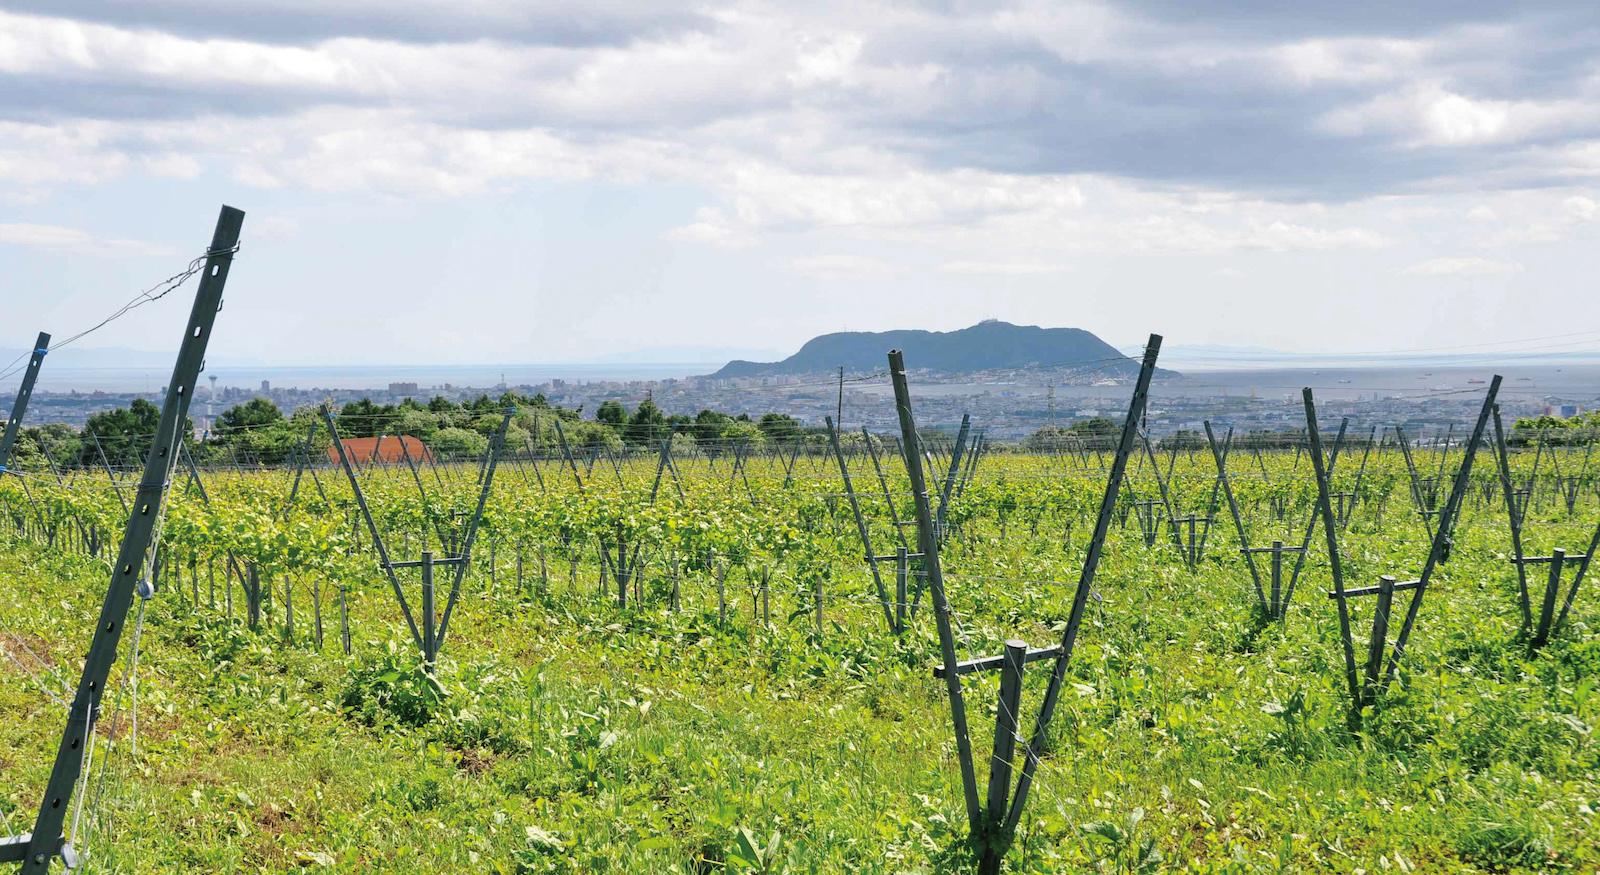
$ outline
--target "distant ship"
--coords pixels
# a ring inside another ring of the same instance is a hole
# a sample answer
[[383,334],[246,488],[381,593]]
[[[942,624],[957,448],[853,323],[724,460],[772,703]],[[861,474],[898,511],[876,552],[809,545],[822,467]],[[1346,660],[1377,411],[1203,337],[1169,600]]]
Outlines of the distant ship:
[[1485,380],[1473,378],[1466,381],[1471,385],[1481,385],[1486,383]]
[[1351,380],[1347,379],[1342,379],[1338,381],[1338,382],[1342,384],[1347,384],[1351,383]]

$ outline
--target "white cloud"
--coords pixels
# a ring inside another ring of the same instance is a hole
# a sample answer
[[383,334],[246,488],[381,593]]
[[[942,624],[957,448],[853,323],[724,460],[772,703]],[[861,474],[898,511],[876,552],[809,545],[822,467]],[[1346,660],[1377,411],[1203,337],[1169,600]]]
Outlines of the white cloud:
[[1323,130],[1340,136],[1353,137],[1387,134],[1399,137],[1402,145],[1413,147],[1467,147],[1520,142],[1554,132],[1594,125],[1600,118],[1600,100],[1529,100],[1513,101],[1472,97],[1455,92],[1438,83],[1427,83],[1381,94],[1361,104],[1341,108],[1323,115],[1317,124]]
[[788,260],[788,267],[815,280],[826,282],[843,282],[878,279],[898,273],[900,269],[895,265],[875,258],[842,254],[827,254],[816,256],[799,257]]
[[1465,216],[1468,220],[1483,222],[1492,222],[1497,220],[1498,216],[1494,210],[1486,204],[1478,204],[1466,213]]
[[1464,257],[1442,257],[1430,259],[1410,266],[1400,271],[1401,275],[1430,277],[1447,276],[1477,276],[1508,275],[1522,272],[1524,268],[1521,263],[1500,261],[1473,256]]
[[1297,83],[1308,86],[1326,83],[1359,84],[1390,82],[1416,67],[1434,47],[1426,40],[1383,38],[1337,38],[1307,40],[1286,45],[1272,50],[1271,54]]
[[758,242],[753,235],[713,219],[706,221],[700,221],[667,230],[667,238],[675,241],[706,244],[733,249],[749,248]]
[[1013,276],[1042,275],[1070,272],[1076,269],[1071,265],[1054,263],[987,261],[952,261],[939,265],[937,271],[943,273],[981,275],[1004,275]]
[[120,238],[100,238],[78,229],[49,225],[21,223],[0,223],[0,244],[11,244],[44,251],[111,257],[122,256],[169,256],[177,253],[177,249],[165,245]]

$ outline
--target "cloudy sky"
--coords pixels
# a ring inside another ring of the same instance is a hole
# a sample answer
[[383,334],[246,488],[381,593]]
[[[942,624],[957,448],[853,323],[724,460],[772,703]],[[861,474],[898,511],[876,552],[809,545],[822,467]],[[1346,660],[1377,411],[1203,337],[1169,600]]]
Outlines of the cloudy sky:
[[[1589,3],[1337,2],[832,3],[447,0],[147,0],[4,0],[0,5],[0,346],[25,347],[39,328],[70,335],[182,266],[205,246],[220,202],[246,209],[245,236],[212,354],[282,363],[572,361],[657,345],[792,349],[819,332],[910,327],[951,330],[984,318],[1089,329],[1120,345],[1159,331],[1172,343],[1245,345],[1301,351],[1415,349],[1600,330],[1595,250],[1600,224],[1600,10]],[[188,303],[175,295],[82,342],[145,349],[174,347]]]

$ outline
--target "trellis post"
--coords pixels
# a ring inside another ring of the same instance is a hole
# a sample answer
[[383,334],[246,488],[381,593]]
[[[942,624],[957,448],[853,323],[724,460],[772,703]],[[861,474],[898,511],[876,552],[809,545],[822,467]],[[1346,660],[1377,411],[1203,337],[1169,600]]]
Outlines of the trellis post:
[[109,679],[136,587],[142,599],[151,596],[148,582],[140,586],[140,577],[166,494],[179,436],[203,362],[245,213],[224,205],[203,262],[200,279],[158,425],[115,564],[39,812],[31,834],[0,840],[0,862],[22,862],[21,871],[30,875],[47,874],[51,861],[59,854],[70,869],[76,866],[77,856],[68,844],[62,830],[75,786],[85,762],[106,684]]

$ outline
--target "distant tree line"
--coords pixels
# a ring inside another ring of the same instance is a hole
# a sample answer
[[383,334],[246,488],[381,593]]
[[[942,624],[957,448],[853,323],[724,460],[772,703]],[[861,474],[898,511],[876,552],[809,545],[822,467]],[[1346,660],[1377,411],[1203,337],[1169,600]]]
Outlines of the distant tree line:
[[[561,434],[575,453],[601,446],[617,449],[653,447],[673,433],[675,448],[699,446],[709,452],[742,443],[826,442],[826,429],[801,426],[791,415],[773,412],[755,418],[704,409],[695,415],[667,415],[648,397],[631,411],[617,400],[605,400],[588,420],[581,406],[569,410],[549,403],[542,393],[529,397],[509,390],[496,398],[485,394],[460,403],[438,395],[425,403],[411,398],[396,404],[378,404],[367,398],[339,405],[334,417],[341,439],[404,435],[418,439],[442,457],[481,455],[498,429],[508,407],[516,409],[507,431],[507,445],[543,453],[559,452]],[[21,429],[12,454],[12,466],[22,470],[93,466],[136,467],[143,463],[160,420],[160,408],[145,399],[134,399],[129,406],[92,414],[80,430],[59,422]],[[197,462],[281,464],[295,457],[316,425],[310,449],[325,453],[332,445],[318,406],[301,407],[288,417],[270,398],[258,397],[220,412],[203,439],[189,444]],[[193,434],[192,419],[183,432]]]

